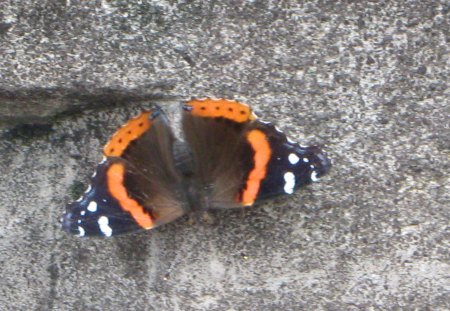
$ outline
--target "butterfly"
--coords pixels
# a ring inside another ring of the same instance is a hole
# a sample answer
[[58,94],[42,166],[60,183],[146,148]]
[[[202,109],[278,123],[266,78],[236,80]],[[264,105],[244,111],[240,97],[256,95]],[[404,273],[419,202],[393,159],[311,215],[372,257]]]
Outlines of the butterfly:
[[303,147],[291,141],[273,125],[259,120],[248,105],[233,100],[205,98],[191,100],[182,106],[182,126],[184,141],[176,139],[161,108],[155,107],[130,120],[117,131],[103,149],[104,158],[98,165],[87,190],[78,200],[67,205],[62,220],[62,229],[77,236],[110,236],[145,229],[150,229],[173,221],[183,215],[215,209],[247,207],[271,197],[283,194],[291,194],[298,188],[317,180],[329,171],[332,163],[318,146]]

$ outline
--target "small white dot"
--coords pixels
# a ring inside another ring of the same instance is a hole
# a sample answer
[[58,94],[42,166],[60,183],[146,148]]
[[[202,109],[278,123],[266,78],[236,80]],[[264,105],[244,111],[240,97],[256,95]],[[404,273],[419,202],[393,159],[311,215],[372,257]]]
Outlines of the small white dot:
[[100,225],[108,225],[109,223],[109,219],[105,216],[101,216],[100,218],[99,216],[98,223]]
[[81,219],[78,219],[77,222],[78,223],[80,224],[81,223]]
[[284,174],[285,186],[284,184],[284,189],[285,193],[290,194],[291,194],[294,192],[295,182],[295,175],[291,172],[287,172]]
[[83,209],[80,213],[81,216],[84,216],[86,213],[85,209],[84,211]]
[[316,171],[312,171],[311,175],[311,179],[313,182],[317,182],[319,179],[317,175],[317,172]]
[[300,159],[296,154],[292,153],[290,155],[289,153],[288,159],[291,164],[294,165],[298,163]]
[[79,226],[78,225],[79,236],[81,237],[85,236],[85,231],[83,227]]
[[303,158],[303,162],[308,163],[309,161],[309,159],[307,158]]
[[112,229],[109,225],[109,219],[105,216],[101,216],[98,220],[98,222],[100,230],[104,235],[108,237],[112,235]]
[[97,203],[95,201],[91,201],[88,206],[87,209],[88,211],[92,212],[96,212],[97,210]]
[[316,167],[314,165],[310,165],[310,168],[313,169]]

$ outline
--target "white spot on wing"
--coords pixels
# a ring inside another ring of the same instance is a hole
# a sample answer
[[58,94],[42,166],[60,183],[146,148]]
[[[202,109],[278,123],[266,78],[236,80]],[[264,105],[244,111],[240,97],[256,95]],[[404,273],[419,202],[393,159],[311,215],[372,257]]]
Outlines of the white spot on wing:
[[81,216],[84,216],[86,213],[85,209],[84,211],[83,209],[80,213]]
[[112,229],[109,225],[109,219],[105,216],[101,216],[98,220],[98,224],[101,232],[106,236],[108,237],[112,235]]
[[296,154],[292,153],[290,155],[289,153],[288,159],[291,164],[294,165],[298,163],[300,159]]
[[95,201],[91,201],[88,206],[87,209],[88,211],[92,212],[96,212],[97,210],[97,203]]
[[312,171],[311,175],[311,179],[313,182],[317,182],[319,179],[317,175],[317,172],[316,171]]
[[78,202],[79,202],[83,200],[83,197],[82,196],[80,197],[75,201]]
[[85,192],[85,193],[89,193],[92,189],[91,185],[88,185],[88,187]]
[[287,172],[284,174],[285,186],[284,184],[284,189],[285,193],[290,194],[291,194],[294,192],[295,182],[295,175],[291,172]]
[[101,164],[102,164],[106,162],[107,158],[107,157],[104,156],[101,161],[101,162],[98,163]]
[[83,227],[79,226],[78,225],[79,236],[81,237],[85,236],[85,231]]

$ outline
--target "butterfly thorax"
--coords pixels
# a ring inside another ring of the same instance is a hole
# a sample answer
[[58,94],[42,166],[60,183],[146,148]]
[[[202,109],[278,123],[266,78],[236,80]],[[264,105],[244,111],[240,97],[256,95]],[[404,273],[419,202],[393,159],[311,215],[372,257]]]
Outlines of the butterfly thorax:
[[212,207],[209,201],[209,195],[211,190],[203,185],[198,179],[194,178],[187,178],[182,181],[183,196],[183,200],[184,204],[182,206],[183,210],[187,213],[195,213],[201,211],[206,211]]

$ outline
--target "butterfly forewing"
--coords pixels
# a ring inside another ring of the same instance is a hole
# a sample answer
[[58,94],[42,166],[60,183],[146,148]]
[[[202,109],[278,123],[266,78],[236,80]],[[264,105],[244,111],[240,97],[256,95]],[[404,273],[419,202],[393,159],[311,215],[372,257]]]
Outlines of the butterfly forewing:
[[180,176],[174,167],[172,148],[174,138],[166,119],[159,109],[143,113],[130,121],[115,133],[109,143],[105,146],[104,153],[106,158],[97,168],[96,173],[92,178],[90,187],[79,200],[68,205],[63,220],[63,228],[73,234],[109,236],[115,234],[153,228],[158,225],[169,222],[181,216],[184,212],[178,197],[179,191]]
[[279,194],[290,194],[299,187],[316,180],[328,171],[330,163],[322,151],[317,147],[302,147],[295,143],[289,141],[284,134],[271,124],[258,121],[247,105],[232,101],[206,99],[189,101],[184,107],[183,118],[183,127],[187,142],[190,144],[194,156],[195,174],[207,190],[207,208],[235,207],[252,205],[256,202]]
[[264,168],[261,169],[261,175],[264,175],[260,183],[255,201],[260,201],[277,195],[286,194],[291,194],[297,189],[302,186],[318,180],[322,176],[327,173],[332,164],[319,147],[315,146],[304,147],[287,139],[286,135],[279,130],[272,124],[255,121],[249,126],[248,131],[261,131],[266,142],[266,149],[260,147],[259,152],[263,153],[266,152],[270,153]]

